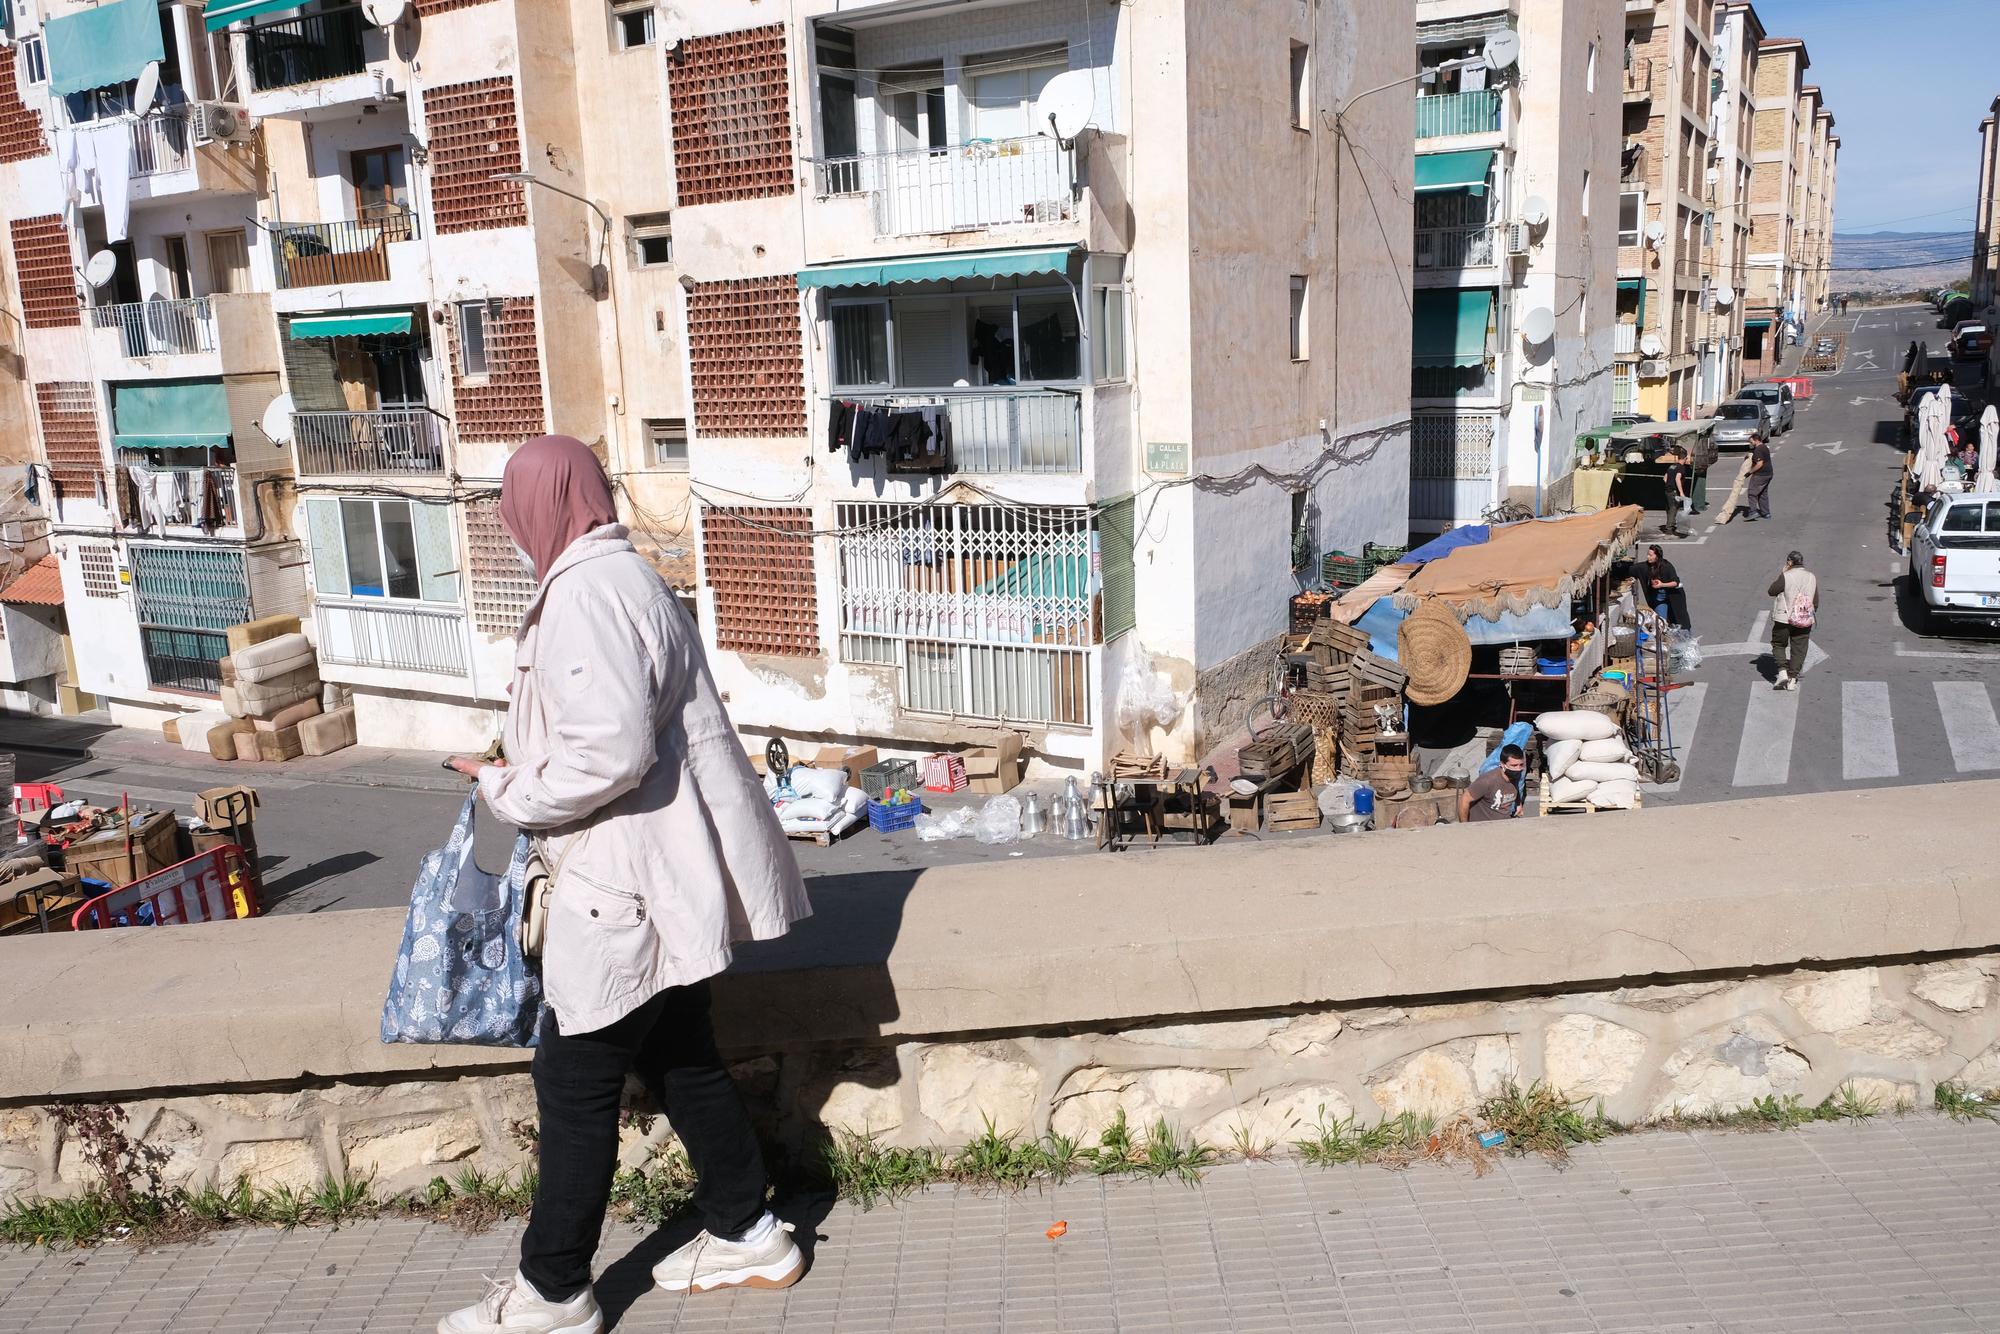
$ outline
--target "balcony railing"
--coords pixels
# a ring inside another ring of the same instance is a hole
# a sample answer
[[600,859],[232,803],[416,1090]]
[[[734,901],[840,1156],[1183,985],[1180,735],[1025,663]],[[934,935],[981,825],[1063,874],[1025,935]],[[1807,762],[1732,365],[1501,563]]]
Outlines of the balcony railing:
[[1479,226],[1420,229],[1415,232],[1414,262],[1417,269],[1457,269],[1492,266],[1497,263],[1497,230],[1488,224]]
[[274,90],[353,75],[367,69],[363,45],[364,16],[358,6],[251,25],[248,34],[248,53],[254,86],[260,90]]
[[330,664],[455,676],[466,674],[466,650],[462,610],[369,600],[339,601],[320,599],[315,613],[320,661]]
[[397,474],[436,475],[444,472],[444,455],[438,419],[430,410],[421,408],[353,412],[345,411],[306,411],[292,414],[299,475],[305,476]]
[[183,111],[166,111],[131,122],[130,174],[134,179],[187,170],[193,165],[193,146],[189,115]]
[[269,225],[277,287],[283,289],[339,283],[386,281],[390,276],[388,245],[417,238],[416,215],[401,209],[364,220],[303,224],[277,222]]
[[1614,326],[1614,354],[1633,354],[1637,352],[1638,327],[1636,323],[1617,322]]
[[1653,61],[1649,58],[1637,58],[1625,67],[1623,73],[1623,95],[1626,100],[1636,101],[1649,99],[1652,95],[1653,75]]
[[204,353],[215,351],[215,323],[208,298],[162,299],[94,307],[90,314],[95,328],[117,330],[125,358],[137,358]]
[[901,390],[834,394],[836,400],[897,410],[917,410],[929,406],[944,406],[949,414],[954,473],[1076,473],[1082,469],[1081,392],[1072,391],[1013,389],[978,389],[956,390],[906,389]]
[[816,189],[820,198],[866,196],[872,198],[877,236],[904,236],[1075,219],[1076,203],[1069,157],[1052,138],[1036,137],[983,142],[945,149],[873,154],[816,161]]
[[1476,90],[1462,93],[1420,96],[1416,104],[1415,138],[1422,139],[1498,132],[1501,124],[1500,94],[1495,90]]

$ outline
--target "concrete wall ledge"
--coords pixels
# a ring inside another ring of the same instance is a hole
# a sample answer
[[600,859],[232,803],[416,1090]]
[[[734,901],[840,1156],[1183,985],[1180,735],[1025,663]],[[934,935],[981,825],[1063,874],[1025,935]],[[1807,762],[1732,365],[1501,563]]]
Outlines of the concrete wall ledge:
[[[1182,850],[825,878],[813,882],[817,916],[786,940],[746,949],[717,990],[724,1044],[746,1052],[1068,1028],[1124,1028],[1172,1017],[1529,988],[1541,991],[1700,974],[1992,950],[2000,941],[2000,863],[1981,824],[1939,815],[2000,805],[2000,781],[1776,798],[1616,815]],[[378,1018],[404,915],[382,910],[0,941],[0,1102],[191,1088],[259,1087],[430,1070],[521,1069],[525,1052],[381,1045]]]

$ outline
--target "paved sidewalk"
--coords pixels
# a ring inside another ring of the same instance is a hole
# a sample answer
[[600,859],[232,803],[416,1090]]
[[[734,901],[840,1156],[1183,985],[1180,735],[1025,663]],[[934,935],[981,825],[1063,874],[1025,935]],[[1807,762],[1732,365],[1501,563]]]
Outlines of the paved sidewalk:
[[[812,1272],[795,1289],[677,1299],[650,1289],[646,1268],[691,1231],[685,1222],[652,1239],[616,1228],[601,1258],[600,1297],[625,1331],[959,1331],[1538,1330],[1566,1331],[1973,1330],[2000,1328],[2000,1125],[1961,1125],[1926,1116],[1780,1133],[1652,1133],[1582,1150],[1566,1172],[1534,1160],[1504,1161],[1482,1180],[1466,1169],[1316,1168],[1292,1161],[1221,1166],[1194,1189],[1174,1181],[1090,1180],[1018,1195],[932,1189],[891,1208],[793,1206],[802,1241],[815,1236]],[[328,1231],[233,1233],[202,1244],[141,1252],[116,1245],[80,1255],[0,1250],[0,1332],[427,1331],[441,1314],[483,1292],[481,1272],[511,1272],[518,1228],[468,1238],[445,1228],[397,1220]],[[1055,1219],[1069,1223],[1061,1240],[1044,1236]]]

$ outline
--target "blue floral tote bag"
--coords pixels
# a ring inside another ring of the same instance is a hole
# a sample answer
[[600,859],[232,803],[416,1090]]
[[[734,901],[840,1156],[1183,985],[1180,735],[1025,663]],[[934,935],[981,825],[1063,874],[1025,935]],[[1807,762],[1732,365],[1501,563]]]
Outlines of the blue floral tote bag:
[[542,1006],[541,976],[523,955],[517,938],[529,841],[525,835],[517,839],[506,871],[498,875],[479,869],[472,853],[476,794],[468,797],[445,846],[427,855],[413,888],[409,913],[381,1021],[381,1040],[395,1042],[526,1047],[533,1045]]

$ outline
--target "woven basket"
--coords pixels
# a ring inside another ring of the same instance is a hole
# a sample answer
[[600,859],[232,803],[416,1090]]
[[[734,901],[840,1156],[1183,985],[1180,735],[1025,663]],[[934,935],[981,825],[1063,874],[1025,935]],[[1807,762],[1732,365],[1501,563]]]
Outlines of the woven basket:
[[1398,628],[1399,661],[1408,674],[1406,694],[1417,705],[1437,705],[1452,699],[1464,686],[1471,663],[1471,644],[1457,613],[1441,603],[1433,601],[1420,604]]
[[1340,721],[1345,696],[1308,691],[1298,691],[1288,697],[1290,716],[1296,720],[1318,730],[1337,727]]
[[1500,650],[1499,658],[1499,672],[1504,675],[1526,676],[1535,674],[1536,667],[1534,647],[1518,645]]

